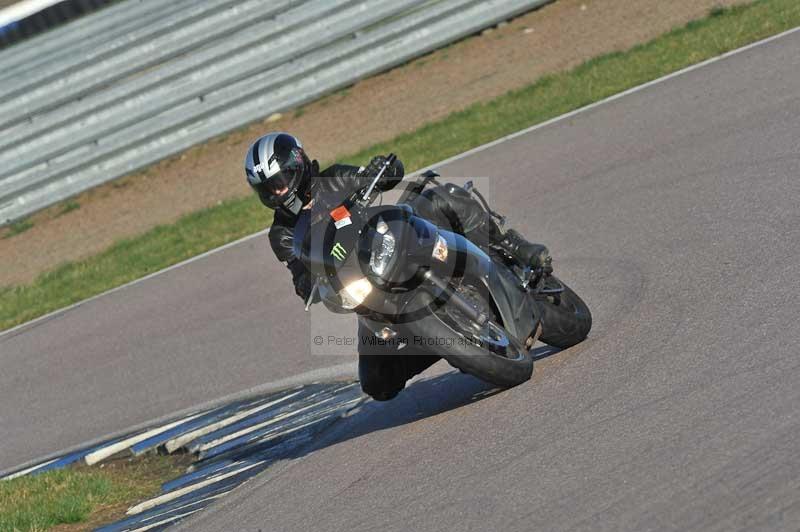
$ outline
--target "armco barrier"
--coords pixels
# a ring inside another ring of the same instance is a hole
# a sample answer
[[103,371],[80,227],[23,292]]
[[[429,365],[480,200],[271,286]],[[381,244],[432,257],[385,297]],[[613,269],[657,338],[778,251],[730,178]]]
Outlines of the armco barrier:
[[109,180],[125,175],[215,136],[277,112],[295,107],[550,1],[546,0],[183,0],[168,3],[155,0],[128,0],[0,52],[0,223],[6,223]]
[[83,15],[94,10],[99,9],[116,0],[16,0],[0,10],[0,47],[8,46],[33,35],[42,33]]

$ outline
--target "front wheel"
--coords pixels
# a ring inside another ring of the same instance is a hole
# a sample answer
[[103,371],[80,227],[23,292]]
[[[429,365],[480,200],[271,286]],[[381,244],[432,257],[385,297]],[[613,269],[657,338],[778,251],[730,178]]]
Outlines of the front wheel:
[[[530,352],[509,336],[502,327],[485,325],[480,327],[454,308],[445,304],[434,312],[414,324],[416,330],[426,338],[436,340],[435,352],[453,366],[480,379],[505,388],[516,386],[530,379],[533,369],[533,360]],[[474,286],[462,285],[456,289],[461,296],[467,298],[473,305],[494,316],[494,323],[500,323],[499,317],[495,315],[485,296]]]
[[587,337],[592,325],[592,317],[587,305],[571,288],[554,276],[550,276],[544,280],[544,290],[554,292],[562,291],[536,301],[542,311],[542,333],[540,340],[549,345],[560,348],[569,348],[581,342]]

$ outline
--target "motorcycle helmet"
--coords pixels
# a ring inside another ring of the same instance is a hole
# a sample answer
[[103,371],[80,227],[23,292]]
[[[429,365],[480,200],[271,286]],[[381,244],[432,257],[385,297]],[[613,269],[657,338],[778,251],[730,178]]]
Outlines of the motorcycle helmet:
[[248,183],[258,194],[260,199],[265,206],[275,209],[283,209],[294,215],[298,215],[303,207],[309,203],[313,197],[319,171],[318,162],[310,161],[298,138],[283,132],[274,132],[260,137],[249,147],[245,160],[245,170]]

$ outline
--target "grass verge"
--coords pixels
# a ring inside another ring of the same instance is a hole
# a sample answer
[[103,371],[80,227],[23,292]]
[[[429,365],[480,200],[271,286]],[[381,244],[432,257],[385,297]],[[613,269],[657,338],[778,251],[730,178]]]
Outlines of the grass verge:
[[224,202],[217,206],[187,215],[173,224],[159,226],[138,237],[122,240],[103,252],[86,260],[67,263],[39,277],[30,285],[0,288],[0,330],[32,319],[52,310],[64,307],[206,251],[262,229],[271,223],[272,213],[264,208],[258,208],[252,198]]
[[[708,16],[627,51],[603,55],[566,72],[544,77],[527,87],[506,94],[488,103],[477,104],[413,132],[371,147],[345,158],[344,162],[361,164],[376,153],[394,152],[400,155],[407,168],[420,168],[508,134],[555,117],[725,52],[800,25],[800,3],[795,0],[758,0],[753,3],[732,8],[715,8]],[[272,216],[252,197],[230,201],[185,217],[171,225],[158,227],[138,237],[122,241],[100,254],[81,261],[66,264],[41,276],[29,285],[0,288],[0,331],[76,302],[256,231],[269,225]]]
[[163,481],[175,478],[181,474],[185,465],[177,462],[173,456],[165,457],[152,455],[136,459],[122,459],[92,468],[81,466],[0,482],[0,531],[42,531],[52,529],[62,532],[70,532],[90,529],[123,517],[127,508],[133,504],[157,494]]

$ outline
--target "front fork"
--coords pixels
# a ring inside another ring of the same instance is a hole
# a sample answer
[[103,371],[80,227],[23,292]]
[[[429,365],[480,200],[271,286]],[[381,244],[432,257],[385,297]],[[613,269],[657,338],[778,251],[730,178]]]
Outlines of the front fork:
[[514,336],[510,331],[491,320],[488,314],[474,307],[471,303],[455,290],[451,287],[449,283],[435,275],[432,271],[428,270],[423,275],[423,279],[433,287],[437,291],[431,291],[431,295],[438,298],[444,296],[448,304],[452,304],[480,327],[486,326],[491,329],[496,333],[503,335],[512,340],[520,347],[524,346],[526,350],[530,350],[537,340],[542,331],[541,322],[538,323],[533,333],[523,342]]
[[[444,295],[447,301],[455,306],[469,318],[481,327],[491,323],[489,316],[484,312],[474,307],[445,281],[437,276],[431,270],[427,270],[423,275],[423,279],[429,283],[438,290],[439,294]],[[433,292],[434,297],[442,297]]]

